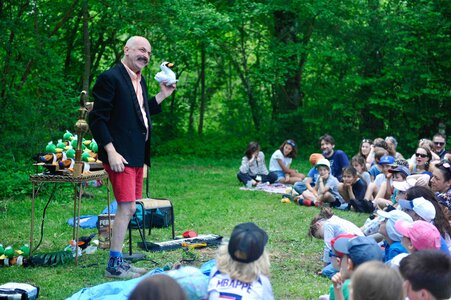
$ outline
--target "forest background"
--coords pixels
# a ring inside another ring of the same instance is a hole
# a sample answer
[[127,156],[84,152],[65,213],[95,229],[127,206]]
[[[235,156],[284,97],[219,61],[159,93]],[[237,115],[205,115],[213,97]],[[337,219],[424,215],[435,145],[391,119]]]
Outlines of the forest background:
[[0,175],[0,198],[9,198],[18,193],[29,193],[31,188],[28,177],[32,170],[31,157],[44,150],[47,142],[61,138],[66,129],[72,130],[77,117],[80,90],[90,91],[98,75],[120,60],[125,42],[132,35],[146,36],[152,44],[153,58],[144,72],[151,94],[158,92],[158,85],[153,77],[162,61],[175,62],[179,81],[176,93],[164,102],[163,113],[153,119],[153,155],[177,155],[207,157],[237,157],[237,166],[249,140],[258,140],[268,156],[287,138],[294,138],[300,146],[301,159],[306,159],[311,152],[318,151],[318,137],[327,132],[335,137],[338,146],[351,156],[356,153],[361,139],[394,135],[400,143],[399,151],[410,157],[419,138],[430,137],[437,131],[449,128],[451,65],[451,1],[318,0],[266,1],[247,0],[211,1],[188,0],[154,1],[95,0],[49,1],[7,0],[0,3]]

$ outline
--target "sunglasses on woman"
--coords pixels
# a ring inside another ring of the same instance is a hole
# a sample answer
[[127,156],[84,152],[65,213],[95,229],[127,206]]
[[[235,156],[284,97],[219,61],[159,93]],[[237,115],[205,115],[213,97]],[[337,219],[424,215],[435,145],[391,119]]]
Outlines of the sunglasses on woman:
[[426,154],[417,153],[415,154],[417,158],[418,157],[425,158],[429,156]]

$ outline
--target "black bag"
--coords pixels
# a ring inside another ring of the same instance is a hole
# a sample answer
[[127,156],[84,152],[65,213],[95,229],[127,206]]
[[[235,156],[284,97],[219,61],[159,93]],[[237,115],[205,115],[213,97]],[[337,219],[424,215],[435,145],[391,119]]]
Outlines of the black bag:
[[10,300],[14,299],[23,300],[33,300],[39,297],[39,288],[35,286],[29,284],[23,283],[17,283],[11,282],[0,285],[0,300]]
[[351,207],[353,207],[356,212],[371,213],[374,211],[374,207],[371,201],[364,200],[366,199],[360,200],[353,199],[349,202]]

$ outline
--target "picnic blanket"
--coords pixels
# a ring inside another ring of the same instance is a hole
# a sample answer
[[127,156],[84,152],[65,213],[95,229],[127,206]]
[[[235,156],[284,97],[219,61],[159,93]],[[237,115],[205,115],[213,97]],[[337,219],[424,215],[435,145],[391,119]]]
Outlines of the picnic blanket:
[[210,260],[202,265],[201,269],[189,266],[183,267],[165,272],[162,268],[157,268],[138,278],[122,281],[116,281],[108,282],[95,286],[87,288],[84,288],[67,299],[70,300],[111,300],[126,300],[139,282],[147,277],[163,273],[175,279],[183,289],[187,295],[189,300],[193,300],[206,299],[209,276],[211,270],[215,264],[215,260]]
[[271,184],[267,183],[260,183],[255,187],[250,188],[244,187],[239,188],[242,190],[258,191],[262,191],[270,193],[282,194],[286,194],[287,193],[287,189],[291,186],[280,183],[275,183]]

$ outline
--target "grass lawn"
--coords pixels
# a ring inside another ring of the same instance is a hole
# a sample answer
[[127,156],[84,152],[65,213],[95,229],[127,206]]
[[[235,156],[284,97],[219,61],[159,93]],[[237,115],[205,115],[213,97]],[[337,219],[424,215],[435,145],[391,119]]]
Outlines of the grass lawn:
[[[174,203],[176,236],[187,230],[193,230],[201,234],[212,233],[228,237],[236,224],[243,222],[254,222],[266,230],[269,236],[268,247],[271,259],[271,280],[276,299],[316,299],[320,295],[328,292],[329,280],[314,274],[322,267],[322,241],[308,239],[307,231],[311,218],[320,211],[315,207],[303,207],[280,203],[281,196],[258,191],[242,191],[236,177],[241,158],[231,159],[209,159],[174,157],[154,157],[150,179],[151,196],[170,198]],[[11,281],[31,283],[41,288],[40,299],[63,299],[70,296],[84,287],[90,287],[108,281],[103,275],[109,251],[99,250],[93,254],[81,256],[78,268],[72,263],[54,267],[23,268],[18,266],[0,267],[0,284]],[[62,251],[72,237],[72,228],[65,223],[73,215],[72,188],[68,186],[60,191],[48,207],[44,230],[44,240],[36,253]],[[31,197],[12,197],[9,199],[0,201],[0,243],[5,246],[12,245],[17,249],[29,240]],[[140,261],[136,265],[151,269],[175,263],[185,258],[182,250],[159,252],[148,252],[147,256],[158,264],[148,261]],[[82,199],[81,215],[98,215],[106,206],[106,187],[97,188],[89,187],[89,191],[95,194],[95,199]],[[40,235],[40,223],[43,209],[50,189],[42,191],[38,199],[35,226],[35,246]],[[215,248],[195,249],[196,259],[191,265],[199,266],[215,256]],[[170,239],[170,227],[163,229],[153,229],[149,240],[162,241]],[[367,216],[350,212],[334,211],[339,215],[361,226]],[[141,252],[136,243],[139,239],[138,230],[133,230],[134,252]],[[96,234],[97,229],[80,229],[80,235]],[[304,172],[308,172],[308,166],[305,164],[294,166]],[[128,238],[125,239],[124,252],[128,250]]]

